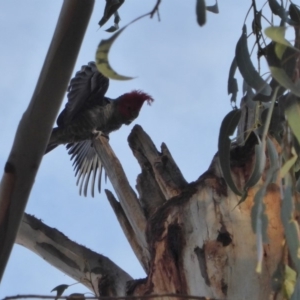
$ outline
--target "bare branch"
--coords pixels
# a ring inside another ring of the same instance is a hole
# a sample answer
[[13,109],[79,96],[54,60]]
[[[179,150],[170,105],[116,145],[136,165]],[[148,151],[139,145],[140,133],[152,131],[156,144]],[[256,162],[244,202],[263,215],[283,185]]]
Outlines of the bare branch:
[[148,273],[149,265],[150,261],[148,260],[150,259],[148,250],[145,254],[139,243],[133,230],[122,207],[119,202],[115,199],[114,195],[108,190],[106,188],[105,192],[109,201],[110,204],[113,209],[121,227],[122,228],[125,235],[135,254],[139,260],[145,272]]
[[[19,231],[17,236],[16,243],[25,247],[44,259],[50,264],[76,280],[80,282],[99,295],[116,296],[120,296],[125,294],[127,282],[133,279],[128,274],[114,263],[108,258],[72,241],[67,237],[56,229],[48,226],[33,216],[25,214]],[[99,288],[103,285],[105,281],[105,292]]]
[[0,222],[0,281],[2,276],[12,248],[34,180],[48,141],[52,127],[59,109],[70,78],[88,23],[94,4],[94,0],[85,1],[77,0],[65,0],[63,4],[54,35],[50,46],[35,90],[32,99],[19,124],[13,146],[6,165],[5,171],[0,188],[0,209],[2,212]]
[[101,136],[98,139],[94,140],[94,147],[103,165],[107,175],[110,180],[119,199],[121,205],[132,228],[134,233],[136,236],[136,240],[140,243],[140,247],[144,249],[145,253],[148,252],[148,247],[145,236],[146,224],[146,219],[140,204],[136,195],[132,188],[130,186],[123,169],[118,159],[111,148],[106,138]]
[[[123,300],[130,299],[146,299],[167,298],[180,298],[184,299],[205,300],[217,300],[219,299],[215,299],[198,296],[186,295],[174,294],[168,293],[170,294],[163,294],[159,295],[155,294],[151,295],[135,296],[113,297],[83,297],[87,300],[91,299],[108,300],[120,300],[125,299]],[[17,296],[12,296],[6,297],[2,300],[18,299],[25,298],[32,298],[51,299],[70,299],[69,296],[60,296],[60,297],[41,295],[15,295]]]
[[157,0],[157,1],[153,9],[150,13],[150,18],[153,18],[154,14],[157,13],[158,17],[159,22],[160,21],[159,6],[161,2],[161,0]]

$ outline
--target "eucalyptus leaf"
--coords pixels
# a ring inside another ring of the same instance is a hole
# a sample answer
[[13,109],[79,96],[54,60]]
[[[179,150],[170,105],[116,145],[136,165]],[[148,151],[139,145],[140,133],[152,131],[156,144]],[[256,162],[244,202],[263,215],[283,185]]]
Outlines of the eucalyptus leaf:
[[[254,204],[251,211],[251,223],[253,232],[257,235],[257,257],[258,255],[257,271],[261,271],[261,266],[263,257],[263,253],[262,244],[264,243],[268,243],[267,229],[268,227],[268,218],[265,212],[266,210],[266,206],[263,200],[265,196],[268,185],[271,183],[278,168],[278,157],[277,152],[271,140],[267,138],[266,142],[270,160],[270,167],[266,173],[266,179],[264,183],[261,187],[256,193],[254,197]],[[272,165],[274,162],[275,166]]]
[[267,185],[266,181],[261,188],[257,191],[254,197],[254,204],[251,211],[251,219],[252,229],[256,236],[257,244],[256,242],[257,250],[257,265],[256,270],[259,274],[261,272],[261,268],[263,257],[263,243],[268,243],[267,229],[268,227],[268,218],[265,212],[266,209],[265,204],[263,201],[266,191]]
[[260,235],[262,239],[263,243],[268,243],[267,230],[268,223],[268,219],[265,213],[265,211],[266,207],[263,201],[264,197],[266,193],[266,189],[268,184],[263,184],[263,185],[256,193],[254,197],[254,204],[251,211],[251,220],[252,228],[253,232]]
[[114,32],[119,29],[119,26],[116,24],[112,26],[105,30],[107,32]]
[[260,179],[262,175],[263,171],[265,167],[266,159],[263,144],[262,144],[258,135],[256,135],[257,141],[258,139],[258,143],[259,144],[255,145],[255,161],[252,173],[245,185],[244,189],[248,189],[248,188],[252,187],[257,184],[257,183]]
[[274,50],[277,57],[282,61],[283,56],[287,48],[287,46],[283,44],[279,43],[275,43],[275,48]]
[[300,118],[300,105],[298,101],[294,101],[291,105],[286,108],[285,113],[287,120],[289,125],[299,144],[300,144],[300,126],[299,122]]
[[300,96],[300,84],[299,80],[296,84],[292,82],[292,81],[283,69],[281,68],[269,66],[272,76],[277,82],[285,88],[288,89],[294,94],[298,96]]
[[283,7],[275,0],[268,0],[269,6],[273,14],[274,14],[281,17],[285,15],[286,13]]
[[267,137],[266,144],[267,149],[270,162],[270,167],[268,171],[267,172],[266,176],[269,181],[268,183],[276,183],[279,170],[279,166],[278,153],[273,142],[272,141],[269,137]]
[[291,5],[290,3],[289,10],[289,14],[293,22],[299,26],[300,24],[300,11],[296,5],[292,3]]
[[246,25],[244,25],[242,34],[236,46],[236,61],[240,72],[247,84],[262,94],[268,96],[270,95],[272,90],[268,83],[262,79],[262,78],[256,70],[250,58],[250,55],[248,50]]
[[296,268],[296,272],[300,273],[300,263],[299,254],[300,250],[299,235],[299,229],[297,221],[294,218],[294,202],[293,198],[292,189],[291,177],[288,172],[285,177],[284,198],[282,202],[281,218],[284,228],[285,235],[287,243],[289,250],[290,256]]
[[228,113],[223,120],[220,129],[218,145],[218,151],[220,164],[224,179],[228,185],[234,193],[240,196],[242,195],[241,191],[237,188],[232,178],[231,172],[230,161],[230,155],[231,141],[229,137],[232,136],[237,126],[241,116],[241,110],[237,109]]
[[96,59],[96,65],[99,71],[100,72],[105,76],[112,79],[121,80],[129,80],[135,78],[121,75],[114,71],[111,66],[108,59],[109,52],[112,45],[119,35],[131,24],[144,17],[149,15],[148,13],[137,18],[125,26],[110,37],[110,38],[106,40],[102,40],[99,44],[96,53],[95,61]]
[[288,14],[287,12],[282,5],[281,5],[275,0],[268,0],[269,4],[269,6],[273,14],[279,16],[282,20],[282,21],[287,23],[291,25],[295,25],[293,21],[292,20],[288,18]]
[[218,4],[217,0],[216,1],[216,3],[214,5],[210,6],[206,6],[206,10],[216,14],[220,13],[219,12]]
[[281,168],[280,171],[280,177],[283,178],[285,177],[290,170],[295,164],[297,160],[298,156],[296,153],[294,148],[292,148],[292,152],[293,156],[287,160]]
[[203,26],[206,22],[206,7],[205,0],[196,0],[196,11],[197,21],[200,26]]
[[236,78],[234,78],[234,77],[237,67],[236,59],[234,58],[231,64],[229,73],[228,82],[228,94],[232,94],[231,100],[232,102],[236,102],[237,94],[238,90],[238,86]]
[[296,51],[300,51],[298,49],[294,48],[292,44],[288,41],[285,39],[285,35],[286,27],[278,26],[270,26],[272,27],[267,27],[264,32],[266,33],[264,34],[268,37],[273,41],[281,44],[292,48],[296,50]]
[[287,265],[285,265],[284,278],[283,286],[283,290],[286,295],[288,299],[290,299],[294,291],[296,280],[296,276],[297,276],[296,272],[292,268]]

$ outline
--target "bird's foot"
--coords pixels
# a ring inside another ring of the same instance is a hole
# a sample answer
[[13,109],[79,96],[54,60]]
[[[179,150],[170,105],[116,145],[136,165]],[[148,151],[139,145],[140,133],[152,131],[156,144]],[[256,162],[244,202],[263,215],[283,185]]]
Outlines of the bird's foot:
[[108,139],[106,140],[109,140],[109,136],[105,134],[100,131],[94,130],[92,133],[92,138],[95,139],[100,138],[98,137],[102,136],[106,138]]

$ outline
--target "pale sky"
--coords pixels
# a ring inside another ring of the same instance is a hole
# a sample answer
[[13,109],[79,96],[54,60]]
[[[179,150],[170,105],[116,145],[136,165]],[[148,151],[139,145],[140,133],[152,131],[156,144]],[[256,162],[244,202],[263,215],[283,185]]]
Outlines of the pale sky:
[[[123,82],[111,81],[107,96],[113,98],[135,89],[140,89],[152,95],[155,101],[151,107],[144,105],[138,119],[129,126],[124,126],[117,132],[111,134],[110,141],[112,147],[119,158],[133,188],[140,169],[128,146],[127,137],[134,124],[140,124],[150,136],[158,149],[165,142],[187,181],[194,181],[207,169],[217,149],[218,131],[223,118],[231,109],[230,98],[227,94],[227,79],[230,65],[234,55],[236,42],[240,36],[245,16],[252,1],[219,0],[219,16],[208,12],[206,25],[200,29],[196,21],[195,10],[195,1],[175,0],[162,0],[160,11],[161,20],[145,18],[129,26],[120,36],[113,46],[110,57],[111,64],[119,74],[138,77],[134,80]],[[63,145],[44,157],[37,175],[26,210],[26,212],[34,215],[48,225],[61,231],[71,239],[97,252],[107,256],[137,280],[145,275],[126,240],[104,193],[97,194],[95,198],[79,196],[72,165]],[[0,95],[1,108],[0,113],[0,167],[2,171],[9,154],[18,123],[32,96],[56,23],[62,4],[62,0],[0,0],[0,62],[1,68]],[[51,266],[42,259],[21,246],[15,245],[0,287],[0,299],[8,295],[25,294],[49,294],[54,287],[61,284],[70,284],[75,281]],[[114,23],[112,19],[99,30],[98,22],[102,16],[105,0],[96,0],[94,11],[75,67],[74,73],[84,64],[94,60],[96,48],[101,39],[106,39],[112,35],[103,31]],[[127,0],[119,11],[121,18],[121,27],[153,8],[156,0],[147,1]],[[89,291],[81,285],[75,285],[67,293]],[[103,188],[112,189],[111,185],[103,183]],[[215,3],[207,1],[208,6]],[[239,91],[238,100],[242,96]]]

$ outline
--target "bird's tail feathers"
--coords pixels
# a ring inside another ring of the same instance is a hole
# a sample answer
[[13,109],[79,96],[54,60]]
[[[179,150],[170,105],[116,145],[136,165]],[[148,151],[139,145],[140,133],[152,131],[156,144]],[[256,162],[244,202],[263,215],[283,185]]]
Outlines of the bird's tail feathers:
[[45,149],[45,154],[46,154],[51,151],[59,145],[57,144],[51,143],[53,144],[48,144],[46,150]]
[[53,128],[49,141],[47,147],[45,151],[45,155],[46,154],[51,151],[59,145],[59,143],[57,141],[58,128]]

